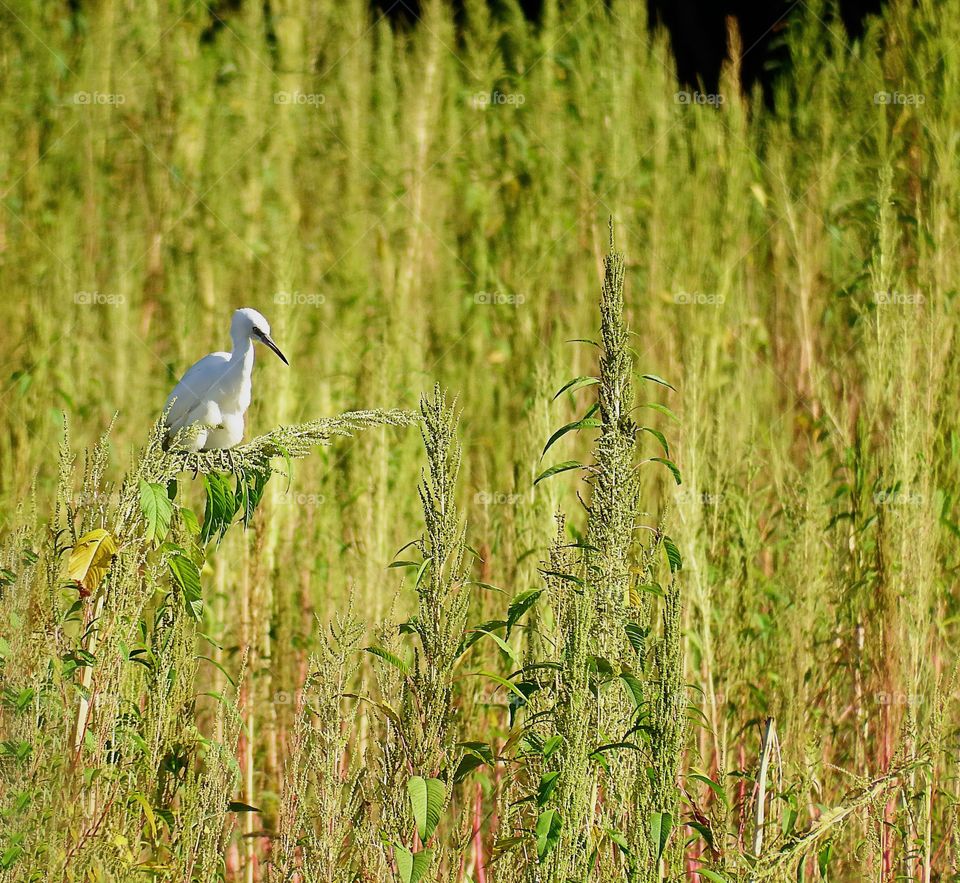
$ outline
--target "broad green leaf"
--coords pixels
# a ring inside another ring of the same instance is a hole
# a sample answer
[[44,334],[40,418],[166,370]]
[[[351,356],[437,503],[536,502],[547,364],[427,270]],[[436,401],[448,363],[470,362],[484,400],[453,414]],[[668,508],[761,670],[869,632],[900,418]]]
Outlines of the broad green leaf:
[[535,833],[537,841],[537,852],[541,863],[558,842],[562,826],[562,820],[558,812],[553,809],[546,809],[539,817],[535,827]]
[[145,796],[140,792],[136,792],[131,795],[131,799],[135,800],[141,805],[147,825],[150,830],[151,839],[156,841],[157,833],[155,815],[153,810]]
[[458,747],[462,748],[465,753],[469,753],[478,757],[487,765],[494,765],[496,761],[494,752],[489,743],[476,741],[456,743]]
[[192,509],[182,507],[180,510],[180,516],[187,531],[195,536],[200,534],[201,528],[196,515]]
[[721,785],[704,774],[698,773],[692,773],[687,776],[687,780],[693,780],[701,782],[707,785],[714,793],[721,802],[728,806],[728,798],[724,789]]
[[650,828],[651,842],[656,852],[656,859],[659,863],[665,849],[672,827],[672,815],[668,812],[652,812],[650,818]]
[[96,591],[103,579],[117,550],[116,542],[105,529],[95,529],[80,538],[72,549],[68,563],[67,576],[81,586],[86,595]]
[[215,538],[220,541],[228,528],[237,512],[241,502],[234,494],[228,483],[228,477],[214,473],[204,475],[204,484],[207,496],[203,525],[201,531],[201,541],[205,544]]
[[195,563],[184,554],[177,553],[171,556],[167,562],[174,580],[182,592],[186,611],[191,618],[198,620],[202,619],[203,609],[202,594],[199,569]]
[[432,835],[438,825],[445,797],[445,787],[439,779],[425,779],[420,776],[413,776],[408,781],[407,788],[419,837],[422,842],[427,842]]
[[509,637],[510,631],[517,623],[522,616],[535,604],[542,593],[543,589],[531,589],[519,593],[513,598],[508,609],[507,618],[507,637]]
[[560,473],[570,470],[584,468],[578,461],[571,460],[560,463],[548,468],[537,477],[533,483],[535,487],[541,481]]
[[701,865],[697,867],[696,874],[701,877],[708,880],[713,881],[713,883],[730,883],[729,879],[718,872],[705,868]]
[[394,857],[400,878],[403,883],[411,883],[413,872],[413,854],[406,848],[395,844],[394,849]]
[[426,780],[420,776],[411,776],[407,783],[407,790],[417,831],[421,841],[425,841],[425,831],[427,823],[427,789]]
[[496,629],[503,628],[507,622],[500,620],[491,620],[468,629],[461,640],[457,653],[457,658],[464,653],[485,635]]
[[426,779],[427,791],[427,808],[425,836],[420,839],[426,841],[432,837],[439,823],[445,800],[445,787],[443,782],[436,778]]
[[164,486],[157,483],[151,483],[141,480],[139,487],[140,506],[145,522],[145,535],[148,542],[154,546],[162,542],[169,530],[174,510],[173,505]]
[[393,653],[380,646],[370,646],[363,649],[367,652],[385,661],[396,668],[404,675],[409,675],[411,671],[411,667],[410,663],[402,659]]
[[556,431],[548,440],[541,454],[541,459],[552,445],[566,434],[572,431],[577,430],[595,428],[601,428],[603,424],[599,420],[587,417],[567,424]]
[[669,457],[669,447],[666,438],[662,432],[652,427],[642,426],[639,431],[647,432],[655,437],[664,451],[665,456]]
[[615,843],[624,853],[629,853],[629,845],[625,836],[620,832],[614,829],[608,828],[604,828],[604,829],[611,841]]
[[547,802],[555,789],[561,772],[559,771],[551,771],[544,774],[541,778],[537,791],[536,800],[537,806],[542,808]]
[[661,385],[675,391],[677,390],[672,385],[662,378],[657,375],[651,374],[643,374],[641,378]]
[[827,880],[830,862],[832,858],[833,850],[833,842],[827,842],[819,851],[817,857],[818,867],[821,879]]
[[681,421],[671,409],[657,402],[650,402],[640,406],[642,407],[649,408],[658,412],[666,416],[670,419],[679,424]]
[[564,392],[568,391],[572,393],[582,388],[592,385],[599,384],[599,379],[591,376],[579,376],[566,383],[554,396],[554,400],[561,396]]
[[714,847],[714,840],[712,831],[708,826],[695,821],[687,821],[686,824],[698,832],[712,850]]
[[235,498],[237,502],[237,507],[242,513],[244,527],[248,527],[255,511],[262,499],[266,486],[271,474],[269,467],[263,470],[247,470],[237,477]]
[[664,548],[667,556],[671,572],[679,572],[682,568],[682,558],[678,548],[672,539],[668,536],[664,536],[663,541]]
[[628,671],[623,671],[619,676],[626,688],[629,695],[633,701],[636,709],[640,710],[642,708],[644,699],[644,692],[643,685],[639,678],[633,673]]
[[650,458],[651,462],[658,462],[668,467],[677,485],[683,484],[682,483],[680,470],[673,461],[665,458],[655,457]]
[[542,748],[542,754],[544,759],[548,759],[556,752],[563,742],[564,740],[562,735],[555,735],[544,741]]
[[492,766],[496,763],[493,751],[488,743],[480,742],[463,742],[456,745],[465,751],[454,773],[454,782],[460,782],[472,771],[482,765]]
[[473,673],[474,675],[486,677],[505,687],[518,697],[525,703],[528,697],[512,682],[494,673],[481,671]]
[[646,642],[647,630],[634,623],[631,622],[626,624],[624,628],[631,646],[635,652],[639,654],[643,651]]
[[491,638],[508,657],[514,666],[518,666],[521,664],[516,652],[504,639],[492,632],[476,629]]

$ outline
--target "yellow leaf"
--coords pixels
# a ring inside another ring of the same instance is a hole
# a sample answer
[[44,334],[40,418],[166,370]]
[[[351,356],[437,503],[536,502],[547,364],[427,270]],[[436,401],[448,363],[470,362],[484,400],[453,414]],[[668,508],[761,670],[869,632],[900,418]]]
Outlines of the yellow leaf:
[[105,529],[96,529],[81,537],[72,549],[68,565],[68,577],[78,583],[82,588],[84,594],[91,594],[98,588],[109,567],[111,561],[117,550],[116,542]]
[[156,841],[157,835],[157,831],[155,817],[153,810],[144,796],[140,792],[136,792],[131,796],[139,802],[143,809],[146,820],[149,827],[152,839]]

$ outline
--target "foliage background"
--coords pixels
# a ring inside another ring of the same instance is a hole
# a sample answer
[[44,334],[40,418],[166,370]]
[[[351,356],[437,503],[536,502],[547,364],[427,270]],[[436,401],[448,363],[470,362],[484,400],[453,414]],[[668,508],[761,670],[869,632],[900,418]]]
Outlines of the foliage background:
[[[233,530],[205,564],[203,639],[179,624],[174,628],[176,701],[156,712],[173,745],[213,739],[203,763],[217,774],[205,786],[262,810],[232,815],[202,863],[184,863],[184,845],[149,812],[155,795],[133,800],[130,831],[104,831],[80,800],[110,757],[70,758],[68,723],[78,699],[47,638],[66,634],[48,525],[59,527],[66,503],[90,528],[113,522],[121,487],[172,384],[196,357],[226,342],[230,310],[253,305],[268,316],[291,369],[266,355],[257,364],[252,432],[360,408],[412,408],[437,381],[457,396],[462,463],[455,491],[467,526],[472,579],[515,593],[538,586],[560,507],[583,530],[576,478],[531,482],[552,461],[587,456],[592,433],[569,434],[539,461],[547,437],[584,411],[582,398],[552,396],[568,378],[596,373],[596,349],[565,340],[593,336],[610,216],[626,258],[626,309],[636,370],[668,378],[678,392],[641,386],[641,395],[669,403],[681,425],[654,411],[649,424],[668,433],[683,485],[661,470],[641,470],[639,495],[653,525],[664,512],[682,554],[684,678],[696,710],[684,749],[681,814],[716,837],[678,824],[665,874],[693,874],[699,862],[732,877],[752,847],[762,720],[774,716],[779,740],[768,810],[768,847],[839,811],[838,826],[790,856],[790,876],[950,879],[958,870],[955,670],[958,466],[956,325],[960,20],[955,3],[894,3],[852,43],[827,4],[804,0],[790,8],[783,32],[790,55],[770,105],[739,90],[736,30],[718,98],[678,86],[664,33],[649,33],[643,3],[545,2],[542,24],[530,25],[512,3],[465,2],[462,20],[434,1],[411,28],[394,31],[361,3],[4,3],[0,9],[0,270],[2,274],[0,480],[7,575],[0,604],[4,656],[3,857],[14,880],[37,868],[73,879],[126,879],[141,873],[253,879],[269,873],[292,757],[327,759],[336,748],[359,769],[381,726],[377,712],[332,693],[327,749],[299,755],[297,706],[330,620],[348,610],[359,622],[351,651],[320,670],[344,676],[341,693],[374,689],[374,658],[357,650],[418,603],[412,582],[386,566],[424,524],[416,488],[424,458],[416,430],[371,430],[296,464],[289,491],[274,477],[250,531]],[[452,854],[430,872],[480,880],[494,843],[501,772],[479,771],[477,802],[459,795],[445,818]],[[457,685],[451,710],[464,737],[497,743],[507,738],[503,691],[473,680]],[[471,624],[503,614],[500,594],[475,587],[469,599]],[[46,677],[60,693],[62,730],[36,704]],[[71,450],[92,452],[71,478],[58,463],[67,418]],[[506,674],[510,667],[493,642],[478,644],[476,666]],[[223,692],[243,672],[237,705],[203,695]],[[381,795],[385,811],[405,812],[406,795]],[[181,793],[177,814],[213,804]],[[477,819],[482,831],[466,848],[455,839]],[[377,818],[357,854],[376,854]],[[529,632],[556,637],[549,615]],[[342,838],[355,818],[345,811],[335,819]],[[202,491],[185,483],[183,492],[201,508]],[[892,790],[869,789],[892,772]],[[94,447],[112,423],[107,450]]]

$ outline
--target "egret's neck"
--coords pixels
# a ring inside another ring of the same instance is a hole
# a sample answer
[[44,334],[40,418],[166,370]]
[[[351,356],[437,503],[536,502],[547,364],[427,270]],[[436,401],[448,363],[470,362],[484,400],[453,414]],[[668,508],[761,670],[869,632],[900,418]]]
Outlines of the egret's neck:
[[247,371],[252,369],[254,357],[254,344],[252,338],[247,334],[232,335],[233,345],[231,355],[231,362],[242,363]]

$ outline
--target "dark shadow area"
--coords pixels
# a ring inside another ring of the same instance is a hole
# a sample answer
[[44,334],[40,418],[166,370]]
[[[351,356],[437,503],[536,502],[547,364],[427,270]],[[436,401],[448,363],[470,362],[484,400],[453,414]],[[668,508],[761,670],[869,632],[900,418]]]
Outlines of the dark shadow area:
[[[737,21],[743,43],[742,80],[745,89],[750,90],[757,81],[762,84],[765,93],[769,98],[772,81],[788,62],[782,38],[791,18],[805,13],[802,4],[796,0],[769,0],[765,2],[748,2],[744,0],[649,0],[649,15],[651,27],[661,23],[669,31],[681,82],[691,88],[703,87],[708,92],[716,91],[720,70],[727,51],[726,18],[732,15]],[[372,10],[377,17],[386,16],[396,28],[412,27],[420,15],[420,0],[372,0]],[[883,0],[839,0],[840,13],[847,31],[854,37],[862,33],[864,17],[881,11]],[[539,22],[544,0],[520,0],[520,5],[528,21]],[[462,14],[462,0],[452,0],[458,19]],[[501,3],[491,0],[490,5],[495,11]]]

